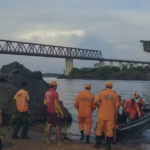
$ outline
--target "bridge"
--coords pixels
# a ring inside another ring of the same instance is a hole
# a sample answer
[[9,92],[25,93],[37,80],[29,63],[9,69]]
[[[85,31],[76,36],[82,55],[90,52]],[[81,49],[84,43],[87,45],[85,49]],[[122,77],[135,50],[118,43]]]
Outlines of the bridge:
[[48,57],[61,58],[65,58],[65,66],[66,64],[65,71],[65,75],[69,75],[69,74],[73,67],[73,59],[90,60],[100,61],[100,67],[104,67],[105,65],[105,61],[109,61],[110,63],[110,67],[113,67],[113,62],[119,62],[119,66],[122,71],[122,64],[123,62],[127,63],[127,68],[130,68],[130,63],[134,63],[136,68],[137,66],[137,64],[142,64],[143,69],[144,68],[146,63],[147,64],[150,66],[150,62],[142,61],[127,60],[115,59],[103,58],[102,52],[97,50],[93,50],[77,48],[69,47],[58,46],[41,44],[24,42],[16,41],[4,40],[0,40],[0,54],[22,55],[29,56]]

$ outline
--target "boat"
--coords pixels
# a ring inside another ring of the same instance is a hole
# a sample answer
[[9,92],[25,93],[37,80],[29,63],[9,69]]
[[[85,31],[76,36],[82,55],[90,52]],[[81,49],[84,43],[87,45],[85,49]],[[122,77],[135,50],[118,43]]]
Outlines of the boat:
[[140,118],[130,123],[123,124],[119,125],[118,123],[116,130],[117,135],[123,136],[131,134],[135,136],[138,136],[139,135],[144,131],[150,127],[150,105],[148,104],[146,104],[144,110],[143,108],[144,113],[143,117]]

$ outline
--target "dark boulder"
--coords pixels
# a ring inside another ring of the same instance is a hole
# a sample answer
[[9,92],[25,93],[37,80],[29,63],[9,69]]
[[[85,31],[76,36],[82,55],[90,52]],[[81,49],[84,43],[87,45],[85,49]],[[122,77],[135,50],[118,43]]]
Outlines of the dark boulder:
[[[42,77],[42,73],[40,72],[32,72],[28,69],[26,68],[22,65],[17,62],[16,62],[9,64],[4,66],[3,65],[1,69],[0,80],[0,109],[2,110],[2,114],[4,118],[4,122],[9,122],[10,120],[10,116],[15,113],[16,109],[16,106],[14,102],[13,104],[13,99],[16,93],[20,88],[20,85],[22,81],[26,81],[28,84],[29,89],[28,90],[29,95],[30,99],[29,109],[30,115],[33,119],[34,121],[39,120],[45,120],[46,118],[46,107],[43,102],[44,100],[44,96],[45,92],[49,89],[49,84],[44,81]],[[71,115],[68,111],[69,119]],[[67,110],[65,109],[64,109],[66,114]]]

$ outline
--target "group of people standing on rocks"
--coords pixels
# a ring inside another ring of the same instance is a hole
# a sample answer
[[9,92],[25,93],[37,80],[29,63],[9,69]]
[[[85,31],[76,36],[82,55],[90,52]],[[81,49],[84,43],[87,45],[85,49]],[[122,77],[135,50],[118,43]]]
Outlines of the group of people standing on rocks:
[[[90,145],[90,139],[92,123],[92,112],[98,107],[97,121],[95,130],[96,142],[94,147],[99,149],[101,145],[102,135],[104,130],[106,136],[105,141],[106,149],[110,149],[110,147],[114,135],[114,145],[115,143],[115,136],[116,126],[117,117],[121,119],[123,118],[123,113],[130,120],[128,121],[133,121],[138,113],[139,118],[140,116],[145,104],[143,100],[139,96],[136,92],[134,95],[134,99],[129,100],[125,101],[126,100],[121,100],[121,98],[116,92],[112,90],[113,85],[111,81],[107,81],[105,85],[105,89],[100,91],[98,95],[94,98],[94,94],[90,92],[91,88],[91,84],[86,84],[84,90],[79,93],[75,99],[74,105],[78,112],[78,123],[79,129],[81,136],[80,140],[84,140],[86,134],[86,143]],[[58,145],[64,145],[62,141],[61,132],[61,121],[64,117],[63,112],[61,106],[59,102],[59,96],[57,92],[56,93],[57,88],[57,84],[54,80],[50,83],[50,87],[48,91],[46,91],[44,98],[44,103],[47,107],[47,128],[48,144],[51,144],[50,133],[52,125],[56,126]],[[28,83],[24,81],[21,85],[21,89],[16,94],[14,98],[14,102],[16,103],[17,109],[17,122],[12,135],[12,139],[16,139],[20,138],[17,133],[22,125],[22,129],[21,138],[24,139],[30,139],[28,136],[28,126],[29,122],[28,117],[28,106],[30,102],[30,99],[27,91],[28,87]],[[121,108],[121,113],[119,112]],[[84,135],[84,130],[86,131]],[[85,123],[85,130],[84,128]]]

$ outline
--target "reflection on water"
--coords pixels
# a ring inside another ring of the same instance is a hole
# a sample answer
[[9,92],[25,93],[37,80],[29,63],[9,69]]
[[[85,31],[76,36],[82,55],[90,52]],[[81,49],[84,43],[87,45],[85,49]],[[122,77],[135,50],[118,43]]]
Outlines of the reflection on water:
[[[91,92],[96,96],[99,92],[101,90],[105,88],[105,82],[107,81],[101,80],[80,80],[74,79],[68,80],[64,79],[44,78],[45,81],[49,83],[53,80],[56,80],[58,84],[58,88],[57,90],[59,94],[59,99],[63,101],[64,105],[68,108],[69,112],[71,113],[73,118],[73,122],[71,126],[70,126],[68,130],[69,134],[74,135],[75,137],[79,135],[79,132],[77,122],[77,112],[75,108],[74,107],[74,102],[75,98],[79,91],[81,91],[84,89],[84,85],[88,83],[89,85],[90,83],[92,87]],[[136,92],[146,100],[146,103],[150,103],[150,82],[148,81],[122,81],[114,80],[113,83],[113,90],[114,90],[119,94],[117,95],[121,95],[123,99],[127,99],[125,100],[132,98],[134,93]],[[150,136],[150,130],[148,129],[142,134],[140,139],[137,141],[149,140]],[[93,137],[94,135],[94,129],[96,124],[96,120],[97,110],[93,113],[92,133]]]

